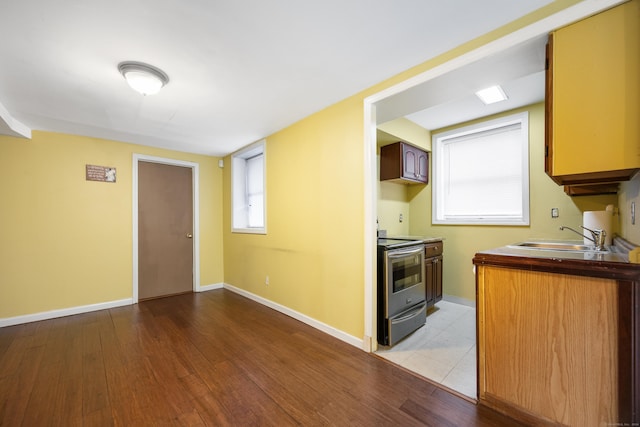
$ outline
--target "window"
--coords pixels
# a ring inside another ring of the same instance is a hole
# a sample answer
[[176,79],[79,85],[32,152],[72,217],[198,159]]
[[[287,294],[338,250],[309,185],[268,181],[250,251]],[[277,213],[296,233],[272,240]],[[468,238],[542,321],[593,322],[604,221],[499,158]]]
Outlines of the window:
[[247,147],[233,154],[231,167],[232,181],[232,232],[266,234],[265,181],[266,148],[264,140]]
[[433,164],[432,223],[437,224],[474,224],[529,225],[529,177],[528,156],[529,148],[528,113],[525,112],[433,135]]

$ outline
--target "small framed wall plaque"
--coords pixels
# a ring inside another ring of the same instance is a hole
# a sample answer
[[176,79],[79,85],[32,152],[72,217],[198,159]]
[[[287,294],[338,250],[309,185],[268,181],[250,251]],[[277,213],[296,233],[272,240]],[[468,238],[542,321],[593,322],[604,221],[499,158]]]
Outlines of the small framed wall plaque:
[[116,168],[103,166],[91,165],[86,164],[86,180],[88,181],[111,182],[116,183]]

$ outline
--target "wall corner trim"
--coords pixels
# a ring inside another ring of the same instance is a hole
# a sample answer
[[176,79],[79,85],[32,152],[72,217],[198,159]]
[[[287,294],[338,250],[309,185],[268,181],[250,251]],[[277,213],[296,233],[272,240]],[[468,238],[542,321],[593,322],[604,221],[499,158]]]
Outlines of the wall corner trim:
[[203,292],[212,290],[221,289],[224,287],[224,283],[215,283],[217,284],[203,285],[199,286],[196,290],[196,292]]

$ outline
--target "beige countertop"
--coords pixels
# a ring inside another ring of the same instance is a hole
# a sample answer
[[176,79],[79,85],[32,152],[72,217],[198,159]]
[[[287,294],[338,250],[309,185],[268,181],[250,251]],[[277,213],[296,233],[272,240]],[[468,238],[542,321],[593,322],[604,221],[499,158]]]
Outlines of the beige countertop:
[[440,237],[417,236],[416,236],[387,236],[387,238],[391,239],[412,240],[419,240],[426,244],[428,243],[432,243],[439,242],[444,240],[444,238]]
[[[594,261],[600,261],[622,263],[628,263],[628,257],[626,253],[621,253],[614,247],[607,247],[605,252],[595,251],[576,251],[554,250],[520,247],[515,244],[482,251],[479,253],[489,253],[498,255],[537,258]],[[582,245],[582,241],[562,240],[564,241],[554,240],[552,242]],[[534,239],[529,241],[535,242]]]
[[595,277],[640,281],[640,264],[630,263],[626,252],[618,251],[615,247],[610,251],[605,253],[596,251],[579,252],[575,251],[545,250],[540,249],[517,247],[515,244],[481,251],[475,254],[472,264],[479,265],[492,265],[519,269],[543,271]]

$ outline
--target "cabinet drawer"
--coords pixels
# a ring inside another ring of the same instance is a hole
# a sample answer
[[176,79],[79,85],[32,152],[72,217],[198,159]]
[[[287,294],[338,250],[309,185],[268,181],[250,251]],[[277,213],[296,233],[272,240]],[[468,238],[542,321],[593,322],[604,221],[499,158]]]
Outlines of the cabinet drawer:
[[444,242],[440,241],[439,242],[429,243],[425,245],[425,258],[428,258],[436,256],[442,255],[443,251],[443,243]]

